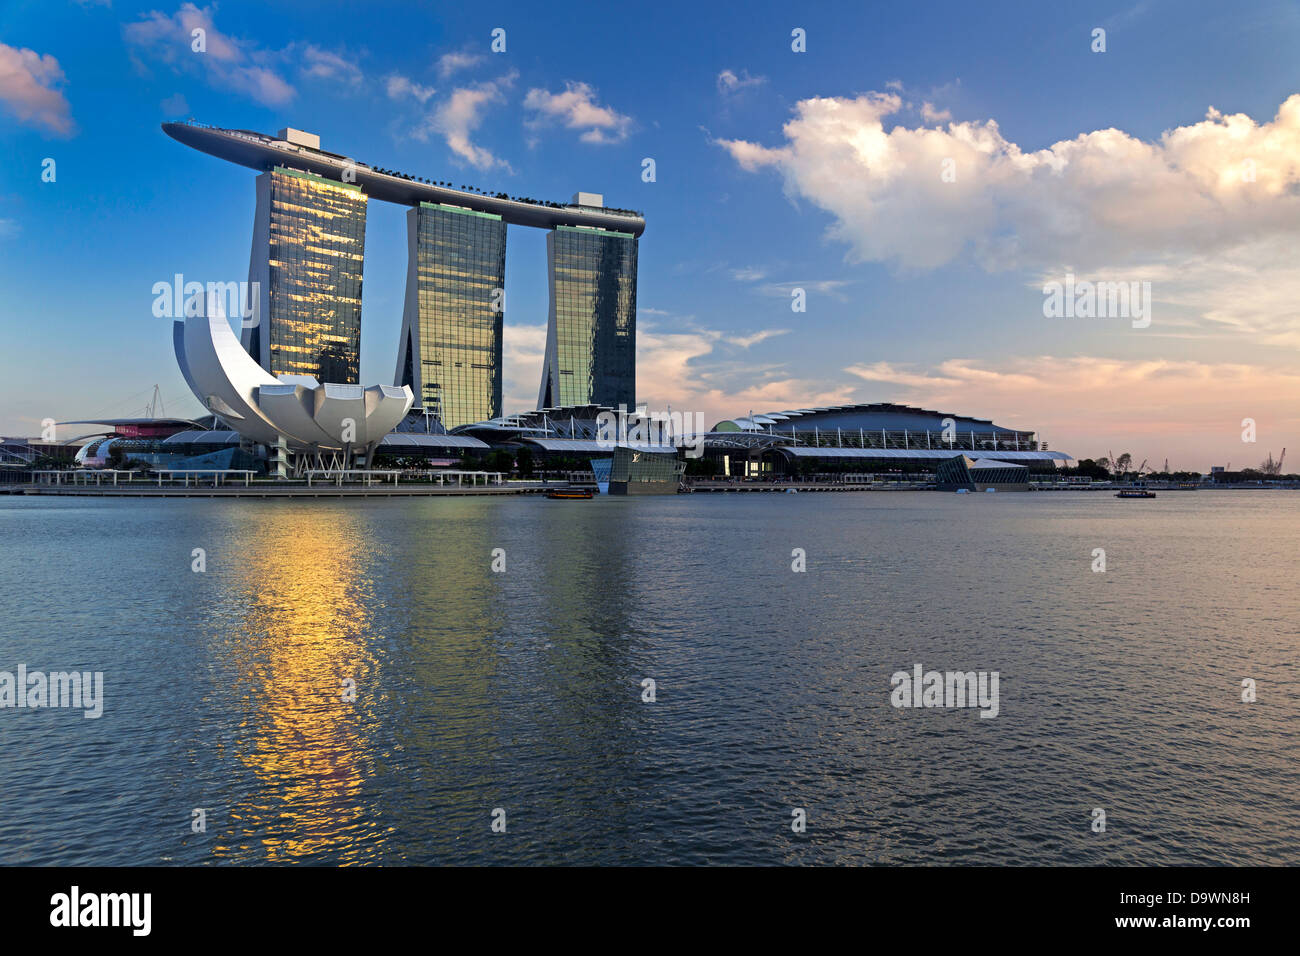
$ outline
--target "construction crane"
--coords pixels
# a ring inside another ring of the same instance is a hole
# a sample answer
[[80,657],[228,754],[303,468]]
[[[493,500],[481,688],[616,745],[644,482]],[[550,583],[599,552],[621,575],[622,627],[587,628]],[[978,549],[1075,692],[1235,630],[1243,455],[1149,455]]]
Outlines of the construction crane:
[[151,400],[145,407],[145,417],[150,418],[156,418],[159,410],[161,410],[165,417],[165,409],[161,395],[159,385],[155,384],[153,388],[153,392]]
[[1277,475],[1281,474],[1286,452],[1285,446],[1279,458],[1275,462],[1270,451],[1267,460],[1260,465],[1260,469],[1264,474],[1271,475]]

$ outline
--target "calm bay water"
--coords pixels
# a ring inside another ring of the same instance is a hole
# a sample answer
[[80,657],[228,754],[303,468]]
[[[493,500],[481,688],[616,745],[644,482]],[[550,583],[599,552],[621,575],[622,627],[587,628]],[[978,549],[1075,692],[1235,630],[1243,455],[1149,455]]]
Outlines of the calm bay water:
[[[463,863],[1300,864],[1300,593],[1297,589],[1300,495],[1284,492],[1190,492],[1131,502],[1098,493],[702,495],[583,502],[468,498],[331,502],[0,498],[0,670],[103,670],[105,715],[90,721],[75,710],[0,710],[0,864]],[[1001,713],[890,707],[890,675],[919,663],[927,669],[999,671]],[[807,810],[807,834],[790,832],[794,807]],[[1259,701],[1241,702],[1242,678],[1257,680]],[[792,548],[807,551],[807,573],[791,573]],[[191,832],[191,810],[207,809],[207,832]],[[491,811],[506,809],[507,833],[491,833]],[[192,572],[192,548],[206,549],[207,572]],[[1107,812],[1106,833],[1091,832],[1093,807]],[[642,703],[642,679],[657,681],[657,702]],[[1093,548],[1106,549],[1107,572],[1092,573]],[[506,573],[490,571],[492,549],[505,549]],[[341,700],[343,678],[356,680],[356,703]]]

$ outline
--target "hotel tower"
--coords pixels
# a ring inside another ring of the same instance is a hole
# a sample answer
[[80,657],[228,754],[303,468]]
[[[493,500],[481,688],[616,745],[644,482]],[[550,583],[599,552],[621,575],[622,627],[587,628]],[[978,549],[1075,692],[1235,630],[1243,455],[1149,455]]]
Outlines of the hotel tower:
[[354,384],[359,381],[362,289],[367,202],[375,199],[407,205],[408,268],[394,384],[411,386],[417,407],[448,429],[504,415],[502,373],[506,232],[508,224],[547,229],[550,302],[538,407],[635,404],[635,334],[638,239],[646,225],[638,212],[606,207],[600,194],[579,192],[566,204],[492,193],[377,168],[320,148],[320,137],[289,128],[276,135],[187,124],[164,124],[165,133],[188,146],[260,171],[249,277],[259,291],[241,337],[242,344],[263,368],[275,375],[309,375],[323,383]]

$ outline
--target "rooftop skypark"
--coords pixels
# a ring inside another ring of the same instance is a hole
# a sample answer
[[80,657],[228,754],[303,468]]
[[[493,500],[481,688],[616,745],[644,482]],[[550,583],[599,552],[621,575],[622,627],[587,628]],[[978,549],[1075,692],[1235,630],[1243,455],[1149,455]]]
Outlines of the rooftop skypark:
[[163,124],[163,130],[174,139],[199,150],[239,164],[264,171],[293,158],[308,166],[307,172],[361,186],[370,197],[407,205],[418,205],[421,201],[463,205],[473,209],[500,215],[507,223],[548,228],[558,225],[586,226],[624,231],[640,236],[646,226],[642,212],[606,206],[590,207],[486,191],[469,184],[454,185],[447,181],[436,181],[361,162],[320,148],[318,137],[287,128],[278,137],[248,130],[227,129],[191,122]]

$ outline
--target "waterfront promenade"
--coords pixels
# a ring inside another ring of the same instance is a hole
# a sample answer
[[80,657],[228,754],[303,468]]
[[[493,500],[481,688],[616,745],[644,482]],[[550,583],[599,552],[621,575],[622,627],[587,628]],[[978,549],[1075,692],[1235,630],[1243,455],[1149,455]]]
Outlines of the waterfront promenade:
[[523,495],[544,493],[566,485],[554,483],[545,486],[535,485],[470,486],[414,484],[406,485],[351,485],[255,483],[248,486],[188,486],[180,485],[148,486],[143,484],[118,486],[44,486],[31,484],[0,486],[0,493],[51,496],[115,497],[157,498],[162,497],[254,498],[304,498],[478,496]]
[[146,477],[136,473],[105,470],[86,472],[37,471],[33,482],[0,485],[0,494],[107,497],[310,498],[369,497],[403,497],[537,494],[572,485],[572,481],[507,481],[502,473],[448,471],[418,475],[394,471],[308,472],[300,478],[281,480],[254,478],[251,471],[162,471]]

